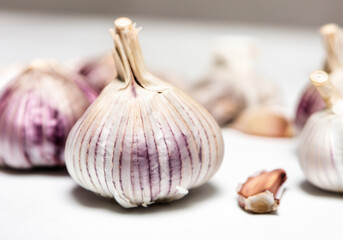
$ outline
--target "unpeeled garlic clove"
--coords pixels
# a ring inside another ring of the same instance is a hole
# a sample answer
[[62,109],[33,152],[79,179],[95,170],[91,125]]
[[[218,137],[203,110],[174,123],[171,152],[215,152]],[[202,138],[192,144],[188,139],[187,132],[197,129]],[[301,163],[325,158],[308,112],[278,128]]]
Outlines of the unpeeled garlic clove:
[[315,85],[327,106],[327,108],[312,115],[305,125],[301,133],[300,137],[298,153],[299,162],[304,174],[309,182],[322,189],[339,192],[343,192],[343,150],[342,146],[343,138],[343,98],[335,86],[331,82],[328,75],[322,71],[316,71],[310,74],[311,83]]
[[245,133],[254,135],[270,137],[291,137],[293,134],[293,127],[291,121],[277,108],[269,106],[260,106],[248,109],[243,112],[234,123],[232,127]]
[[28,65],[18,68],[16,73],[12,75],[11,79],[1,92],[0,97],[0,164],[15,168],[47,167],[60,165],[64,165],[64,148],[66,139],[70,130],[73,125],[97,96],[97,95],[84,81],[81,76],[54,62],[42,60],[36,60]]
[[218,125],[208,112],[200,105],[182,91],[154,76],[146,69],[138,40],[138,30],[129,18],[120,18],[115,21],[116,32],[111,31],[115,44],[113,52],[119,78],[109,84],[73,128],[68,138],[66,148],[66,164],[68,171],[74,180],[83,187],[103,196],[113,198],[123,207],[147,206],[157,201],[172,201],[183,197],[187,194],[189,189],[200,186],[213,176],[220,166],[223,158],[224,148],[222,135]]
[[246,210],[256,213],[266,213],[271,212],[276,210],[279,204],[282,193],[284,189],[284,184],[287,179],[286,172],[282,169],[277,169],[269,172],[263,171],[259,173],[254,176],[249,177],[244,184],[239,185],[237,189],[239,205]]

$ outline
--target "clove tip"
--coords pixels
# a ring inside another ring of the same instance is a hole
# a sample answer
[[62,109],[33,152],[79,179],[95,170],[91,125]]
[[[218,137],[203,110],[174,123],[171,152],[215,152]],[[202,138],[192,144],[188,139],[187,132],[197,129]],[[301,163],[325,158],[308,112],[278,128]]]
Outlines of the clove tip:
[[323,71],[318,71],[320,70],[316,71],[315,71],[310,74],[310,79],[313,85],[318,86],[324,85],[325,84],[329,81],[329,77],[327,73]]

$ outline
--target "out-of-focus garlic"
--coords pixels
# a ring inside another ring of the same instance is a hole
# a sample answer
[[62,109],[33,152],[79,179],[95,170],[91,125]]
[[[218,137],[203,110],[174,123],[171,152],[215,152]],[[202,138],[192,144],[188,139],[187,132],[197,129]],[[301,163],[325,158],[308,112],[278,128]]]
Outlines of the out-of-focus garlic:
[[211,69],[204,79],[197,84],[192,92],[193,97],[201,103],[214,117],[221,127],[227,126],[227,124],[233,122],[235,119],[244,109],[260,105],[275,104],[280,104],[278,87],[266,77],[261,75],[257,68],[256,49],[255,45],[251,39],[242,37],[220,37],[214,41],[213,48],[213,57]]
[[286,172],[282,169],[277,169],[269,172],[263,171],[255,175],[248,178],[244,184],[240,184],[237,188],[238,198],[239,205],[246,210],[251,212],[258,213],[266,213],[271,212],[276,210],[279,205],[281,196],[283,192],[284,188],[284,184],[287,179]]
[[112,81],[116,78],[117,74],[115,65],[112,54],[108,54],[101,57],[96,58],[76,64],[75,69],[82,75],[83,75],[86,80],[91,87],[99,93]]
[[129,18],[120,18],[115,21],[116,32],[112,31],[115,44],[114,55],[119,80],[110,83],[79,121],[74,126],[68,138],[66,148],[66,163],[68,171],[74,180],[83,187],[100,195],[114,198],[121,206],[126,207],[146,206],[158,201],[170,201],[181,198],[187,194],[189,189],[202,185],[215,173],[221,164],[223,157],[224,147],[221,132],[216,122],[206,110],[183,92],[149,73],[145,65],[138,40],[138,30]]
[[340,192],[343,192],[343,112],[343,99],[341,95],[334,85],[330,81],[328,74],[322,71],[315,71],[310,76],[311,82],[318,90],[328,108],[313,114],[309,119],[303,129],[300,136],[300,143],[298,151],[298,155],[301,167],[307,179],[314,185],[322,189]]
[[274,106],[257,106],[259,107],[251,108],[247,109],[240,114],[238,118],[234,123],[232,127],[237,129],[243,132],[254,135],[270,137],[291,137],[293,134],[293,128],[292,124],[282,111]]
[[[330,77],[333,83],[338,89],[343,94],[343,30],[338,26],[334,24],[328,24],[320,27],[320,32],[322,36],[326,51],[326,59],[324,69],[331,75]],[[297,129],[301,130],[310,116],[314,113],[325,108],[325,104],[316,88],[312,84],[307,86],[301,97],[297,108],[295,122]]]
[[25,67],[18,68],[16,74],[12,74],[11,80],[1,92],[0,97],[0,164],[15,168],[22,168],[43,167],[60,165],[64,165],[64,147],[67,136],[71,128],[93,100],[98,96],[84,81],[81,76],[65,68],[54,62],[41,60],[37,60]]

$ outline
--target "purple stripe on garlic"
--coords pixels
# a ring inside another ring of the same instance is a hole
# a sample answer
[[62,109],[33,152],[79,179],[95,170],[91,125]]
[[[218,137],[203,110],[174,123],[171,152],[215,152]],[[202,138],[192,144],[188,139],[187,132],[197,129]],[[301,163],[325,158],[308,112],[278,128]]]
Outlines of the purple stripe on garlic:
[[64,153],[65,141],[72,126],[78,119],[97,95],[89,86],[85,84],[80,76],[53,62],[38,60],[33,62],[26,67],[22,67],[2,91],[0,97],[0,156],[2,164],[15,168],[23,168],[42,167],[64,165]]
[[115,21],[116,31],[112,33],[115,42],[114,57],[118,75],[118,79],[110,83],[75,125],[68,138],[65,152],[67,169],[74,180],[84,188],[106,197],[113,197],[122,207],[146,206],[158,201],[170,201],[181,198],[187,194],[189,189],[199,186],[207,181],[218,169],[222,162],[224,149],[222,136],[218,125],[206,110],[180,90],[150,74],[146,69],[138,41],[138,31],[127,18],[122,18]]

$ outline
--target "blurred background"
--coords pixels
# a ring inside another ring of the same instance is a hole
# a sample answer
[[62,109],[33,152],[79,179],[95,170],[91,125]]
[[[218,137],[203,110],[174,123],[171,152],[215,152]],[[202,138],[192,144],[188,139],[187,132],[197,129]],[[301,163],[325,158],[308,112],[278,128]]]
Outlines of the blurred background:
[[318,30],[321,25],[332,22],[339,24],[343,22],[342,6],[343,2],[339,0],[324,0],[281,1],[269,0],[251,1],[213,0],[209,1],[189,0],[182,1],[152,0],[141,1],[137,0],[114,1],[104,0],[93,1],[89,0],[18,0],[12,1],[0,0],[0,66],[18,62],[27,62],[35,58],[52,58],[62,61],[70,61],[77,58],[97,56],[109,52],[113,45],[108,29],[112,27],[114,18],[125,16],[131,17],[143,29],[140,33],[140,40],[147,65],[153,70],[174,73],[190,81],[197,81],[208,72],[211,59],[211,43],[216,36],[243,36],[253,39],[258,51],[258,64],[261,71],[280,84],[283,90],[284,99],[288,113],[292,115],[300,93],[308,81],[308,73],[322,67],[324,50]]
[[284,1],[266,0],[253,1],[243,0],[239,1],[235,0],[213,0],[209,1],[189,0],[182,1],[178,0],[174,1],[166,0],[100,0],[95,1],[89,0],[19,0],[10,1],[6,0],[0,0],[1,9],[7,9],[39,11],[69,13],[114,14],[112,15],[122,14],[126,15],[129,14],[161,18],[205,20],[226,20],[238,22],[279,24],[304,25],[316,26],[328,22],[343,22],[343,16],[341,12],[343,5],[341,0],[299,0]]

